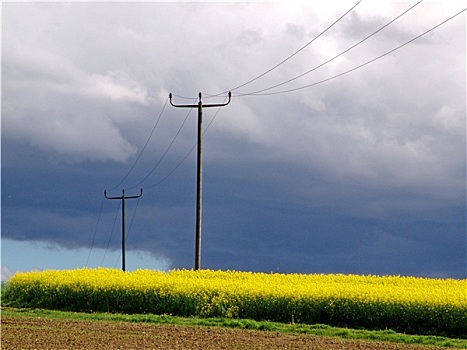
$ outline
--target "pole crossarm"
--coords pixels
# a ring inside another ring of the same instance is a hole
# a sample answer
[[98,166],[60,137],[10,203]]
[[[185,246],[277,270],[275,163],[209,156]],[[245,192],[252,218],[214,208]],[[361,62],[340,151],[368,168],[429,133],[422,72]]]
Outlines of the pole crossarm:
[[169,95],[170,104],[174,107],[179,108],[197,108],[198,112],[198,128],[197,133],[198,137],[197,146],[197,192],[196,215],[196,232],[195,255],[195,270],[199,270],[201,265],[201,238],[202,204],[202,139],[203,129],[202,131],[203,108],[216,107],[222,107],[228,105],[231,100],[231,92],[228,93],[228,101],[225,103],[217,104],[202,104],[202,95],[199,91],[199,100],[198,104],[177,105],[172,102],[172,92]]
[[122,196],[118,197],[109,197],[107,196],[107,192],[108,191],[104,190],[104,195],[106,199],[121,199],[119,200],[126,199],[130,199],[139,198],[141,197],[143,193],[143,189],[141,187],[140,191],[140,195],[134,196],[125,196],[125,191],[123,188],[122,192]]
[[[200,91],[198,95],[199,99],[199,103],[197,104],[193,104],[179,105],[173,103],[172,100],[172,93],[169,93],[169,97],[170,103],[173,107],[180,108],[198,108],[200,103],[202,103],[202,95]],[[216,104],[202,104],[203,109],[204,108],[213,107],[221,107],[225,106],[229,104],[231,100],[231,92],[228,92],[228,100],[226,103]]]
[[141,187],[139,195],[131,196],[125,196],[125,191],[126,190],[122,189],[122,196],[116,197],[109,197],[107,196],[107,192],[108,191],[104,190],[104,195],[106,199],[111,199],[122,200],[122,270],[125,271],[125,200],[128,199],[132,199],[139,198],[141,197],[143,193],[143,189]]

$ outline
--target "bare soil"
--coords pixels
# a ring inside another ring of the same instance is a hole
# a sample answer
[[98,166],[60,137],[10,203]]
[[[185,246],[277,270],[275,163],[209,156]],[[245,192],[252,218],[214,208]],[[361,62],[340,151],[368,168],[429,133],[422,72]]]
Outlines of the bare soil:
[[419,350],[436,349],[420,346],[392,343],[342,339],[309,335],[296,335],[265,331],[256,331],[224,328],[218,327],[194,327],[167,325],[154,325],[147,323],[135,323],[108,321],[70,320],[34,317],[20,317],[2,316],[1,323],[1,349],[165,349],[201,349],[205,350],[214,349],[246,349],[250,350],[263,349],[267,350],[284,349],[314,349],[333,350],[337,349],[412,350]]

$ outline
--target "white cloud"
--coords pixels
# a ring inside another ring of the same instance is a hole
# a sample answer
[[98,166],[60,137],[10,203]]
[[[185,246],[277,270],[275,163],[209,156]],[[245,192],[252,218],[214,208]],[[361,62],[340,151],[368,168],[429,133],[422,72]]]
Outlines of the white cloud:
[[[125,160],[136,151],[126,135],[136,133],[123,131],[120,123],[144,117],[136,106],[150,106],[150,95],[159,96],[164,89],[184,95],[194,96],[200,90],[212,93],[234,86],[264,71],[296,50],[350,8],[353,2],[322,6],[299,4],[230,3],[216,4],[168,4],[156,3],[134,4],[74,4],[70,6],[51,4],[16,7],[10,3],[5,10],[4,53],[5,129],[42,147],[83,158]],[[459,106],[445,103],[441,84],[450,84],[444,90],[459,90],[456,80],[445,78],[453,68],[462,73],[462,60],[453,58],[463,52],[452,35],[456,22],[439,29],[427,42],[416,42],[398,52],[357,72],[311,89],[269,98],[236,99],[225,113],[229,115],[218,128],[230,137],[237,135],[274,148],[277,155],[295,152],[301,157],[301,150],[309,150],[319,158],[335,162],[336,171],[343,170],[342,153],[338,146],[346,145],[344,155],[353,150],[361,156],[386,151],[397,165],[397,153],[412,160],[426,150],[415,130],[422,130],[431,119],[420,113],[436,114],[439,125],[452,131],[461,123]],[[242,90],[246,91],[271,85],[301,73],[342,51],[407,8],[408,4],[393,4],[388,2],[377,5],[361,3],[355,12],[287,63]],[[435,6],[421,4],[368,42],[321,69],[283,88],[300,86],[344,71],[393,47],[413,33],[417,34],[442,20],[447,10],[437,12]],[[113,111],[120,107],[132,115],[121,120],[109,111]],[[308,138],[298,126],[311,123]],[[400,119],[410,120],[411,127],[399,125]],[[421,18],[417,13],[428,9],[430,16]],[[353,172],[357,164],[348,162],[349,171]],[[381,125],[371,121],[384,115]],[[361,173],[372,172],[368,167],[359,169]],[[410,105],[422,107],[417,114]],[[283,135],[284,130],[299,137]],[[400,143],[401,134],[409,138]],[[341,116],[330,116],[333,111]]]
[[146,105],[148,104],[148,94],[145,88],[141,87],[137,82],[130,78],[119,77],[118,73],[110,72],[105,75],[92,74],[89,80],[89,86],[83,88],[81,92],[89,94],[92,96],[93,94],[105,96],[110,98],[114,101],[122,101],[137,102]]
[[82,71],[71,62],[56,54],[42,49],[28,51],[18,45],[11,47],[5,44],[4,49],[3,96],[3,108],[2,119],[4,131],[10,136],[25,140],[45,150],[51,150],[78,159],[110,159],[118,161],[124,161],[135,152],[135,148],[125,139],[111,113],[114,109],[110,103],[136,103],[142,105],[148,105],[148,92],[130,77],[111,72],[101,75]]

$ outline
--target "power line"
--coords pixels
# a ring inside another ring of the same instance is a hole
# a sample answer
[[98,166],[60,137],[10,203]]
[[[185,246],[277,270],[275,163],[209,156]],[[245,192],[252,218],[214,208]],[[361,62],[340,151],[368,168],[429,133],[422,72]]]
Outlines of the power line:
[[282,94],[296,91],[315,86],[342,76],[359,69],[384,57],[396,51],[422,37],[441,26],[458,16],[467,10],[467,7],[459,12],[435,26],[419,35],[404,43],[374,58],[353,68],[331,77],[314,83],[291,89],[274,92],[264,93],[247,93],[243,94],[241,93],[236,93],[236,96],[262,96]]
[[[347,11],[331,24],[327,28],[312,39],[299,49],[269,69],[259,75],[236,87],[229,90],[229,91],[233,91],[245,86],[255,81],[269,73],[277,68],[295,56],[302,51],[311,44],[328,31],[346,16],[358,6],[363,0],[360,0]],[[205,94],[210,97],[221,95],[227,92],[223,92],[216,95]]]
[[[188,157],[193,151],[196,147],[197,145],[197,141],[191,148],[177,165],[164,177],[160,180],[154,184],[150,186],[146,186],[146,188],[150,189],[155,187],[159,185],[169,178],[185,161]],[[221,109],[221,107],[219,107],[216,112],[214,116],[209,123],[205,129],[203,133],[203,135],[205,134],[218,115]],[[227,99],[227,97],[226,97],[223,102],[224,104]]]
[[154,126],[147,140],[138,156],[132,166],[128,172],[118,184],[109,190],[113,190],[120,186],[128,177],[135,167],[141,157],[147,146],[154,133],[155,130],[162,116],[168,102],[168,99],[166,99],[165,103]]
[[421,3],[424,0],[420,0],[402,13],[380,28],[374,32],[358,42],[337,55],[315,67],[301,74],[276,85],[266,88],[245,94],[256,94],[276,88],[298,79],[322,67],[348,52],[374,36],[381,31],[387,27]]
[[152,173],[156,170],[171,148],[175,141],[178,137],[182,129],[186,123],[190,114],[192,110],[190,109],[187,114],[184,120],[173,139],[172,140],[169,145],[154,166],[143,179],[133,186],[128,189],[131,189],[136,188],[146,181]]
[[179,98],[189,100],[191,100],[195,99],[196,100],[197,98],[192,96],[190,97],[179,95],[172,93],[173,96]]
[[[250,93],[235,93],[239,96],[259,94],[260,93],[274,88],[280,86],[297,79],[321,67],[356,47],[388,26],[422,2],[423,0],[420,1],[376,31],[333,58],[314,68],[300,75],[280,84],[275,85],[271,87]],[[278,67],[296,55],[325,33],[352,11],[362,1],[359,1],[350,9],[319,34],[306,44],[270,69],[247,82],[238,86],[231,90],[234,90],[244,86],[260,78]],[[196,146],[196,143],[189,151],[187,154],[167,176],[155,184],[148,188],[152,188],[164,181],[177,170],[186,159]],[[132,188],[139,186],[151,175],[160,162],[165,157],[167,150],[156,165],[142,181],[137,184]],[[186,99],[190,99],[191,98],[173,94],[175,96]],[[206,129],[207,130],[216,117],[219,109],[211,122]],[[215,95],[208,95],[214,98]],[[173,141],[169,147],[172,145]]]
[[[255,81],[269,73],[277,68],[295,56],[302,51],[311,44],[328,31],[352,11],[363,1],[360,0],[347,11],[336,20],[327,27],[321,32],[299,49],[293,53],[271,68],[250,80],[230,90],[232,91],[238,89],[247,85]],[[181,166],[191,153],[197,145],[197,143],[195,143],[188,152],[176,166],[164,177],[159,181],[153,185],[145,188],[153,188],[157,186],[163,182],[168,178]],[[178,133],[164,154],[161,159],[157,162],[155,166],[141,182],[130,188],[132,188],[139,186],[150,176],[157,167],[162,159],[165,155],[175,139],[178,135]],[[206,132],[209,127],[213,122],[217,116],[220,110],[220,107],[211,121],[208,125],[203,133]],[[190,99],[192,98],[175,94],[171,94],[174,96],[185,99]],[[214,95],[206,94],[207,97],[215,97],[223,93],[219,93]],[[185,122],[181,125],[183,126]]]
[[170,177],[184,162],[195,148],[197,145],[197,143],[195,143],[192,147],[177,165],[164,177],[161,180],[154,184],[150,186],[146,186],[145,188],[150,189],[155,187],[159,185]]
[[[207,131],[218,115],[221,109],[221,107],[219,107],[216,112],[215,114],[205,129],[203,133],[203,136]],[[225,103],[226,102],[228,97],[225,97],[223,102],[221,103]]]

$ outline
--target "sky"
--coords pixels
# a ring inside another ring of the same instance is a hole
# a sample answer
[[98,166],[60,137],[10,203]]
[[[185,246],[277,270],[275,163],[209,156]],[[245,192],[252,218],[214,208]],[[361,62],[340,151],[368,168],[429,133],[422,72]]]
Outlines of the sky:
[[466,11],[466,1],[421,2],[347,1],[312,1],[304,2],[184,2],[2,2],[1,159],[1,265],[2,281],[19,271],[107,267],[121,268],[121,201],[104,199],[104,189],[108,196],[137,196],[143,188],[142,198],[126,200],[126,270],[144,268],[165,270],[194,268],[195,251],[197,109],[171,107],[167,97],[172,93],[174,104],[198,104],[200,91],[203,105],[226,103],[228,90],[233,94],[227,107],[203,108],[203,199],[201,268],[288,273],[328,273],[420,276],[439,278],[466,278]]

